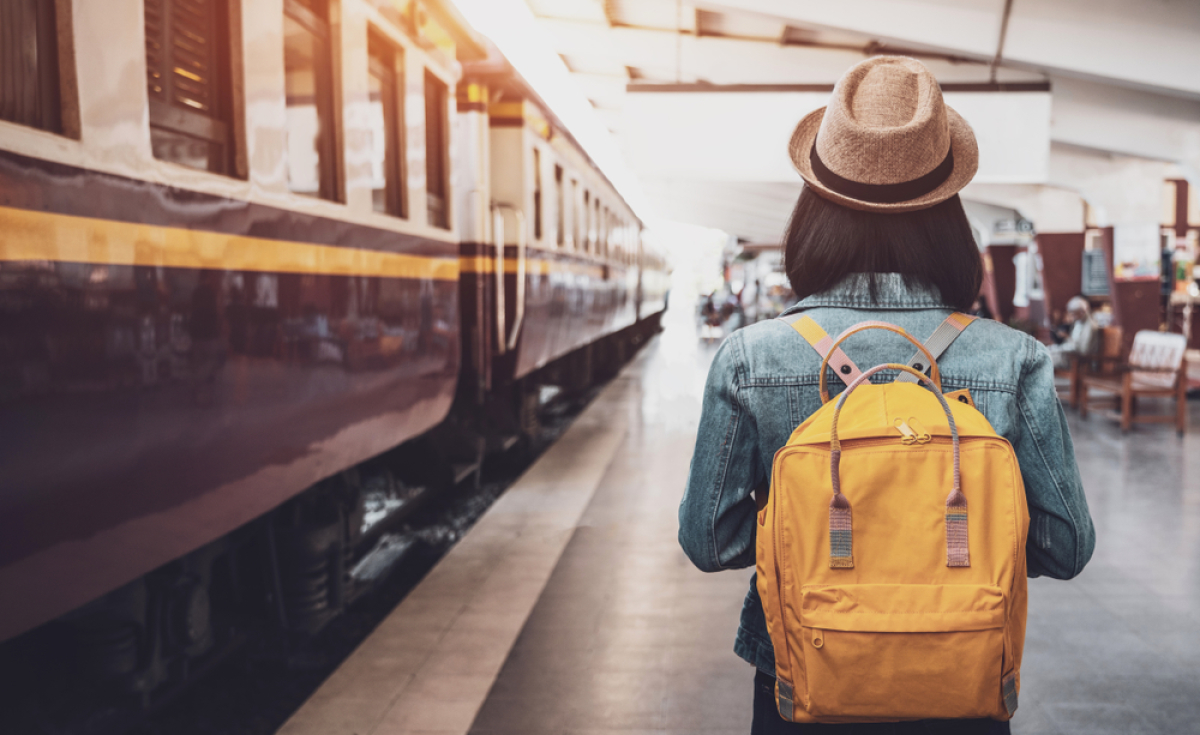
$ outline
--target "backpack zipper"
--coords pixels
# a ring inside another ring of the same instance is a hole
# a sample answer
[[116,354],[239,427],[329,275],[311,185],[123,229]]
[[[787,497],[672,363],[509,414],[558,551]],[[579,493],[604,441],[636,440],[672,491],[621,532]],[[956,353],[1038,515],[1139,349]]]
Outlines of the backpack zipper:
[[902,443],[906,445],[920,444],[922,445],[930,443],[933,438],[915,418],[910,418],[909,423],[897,417],[893,425],[899,430],[902,435]]
[[[870,437],[845,439],[840,442],[844,450],[853,447],[865,447],[894,445],[897,438],[904,440],[904,436],[898,437],[894,436],[888,437]],[[911,443],[923,446],[938,445],[949,445],[953,443],[951,437],[947,436],[930,435],[926,441],[924,435],[920,435],[909,426],[909,430],[913,432],[914,439]],[[960,437],[960,443],[965,446],[967,442],[985,437],[968,436],[970,437]],[[806,447],[828,447],[829,442],[822,442],[813,444],[799,445]]]
[[918,441],[918,437],[916,433],[903,419],[897,418],[893,424],[902,435],[902,443],[906,445],[912,445]]
[[932,438],[931,434],[927,431],[919,420],[914,417],[909,417],[910,427],[917,435],[917,442],[923,444],[929,443]]

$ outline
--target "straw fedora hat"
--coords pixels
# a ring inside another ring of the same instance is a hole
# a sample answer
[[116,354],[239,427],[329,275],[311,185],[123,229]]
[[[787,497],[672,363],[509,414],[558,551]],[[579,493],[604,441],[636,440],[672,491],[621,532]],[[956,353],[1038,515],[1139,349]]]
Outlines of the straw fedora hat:
[[853,209],[889,213],[911,211],[931,207],[953,196],[971,180],[978,168],[978,148],[973,131],[966,121],[943,101],[941,89],[929,69],[913,58],[881,55],[864,60],[848,70],[836,84],[829,105],[805,116],[795,129],[788,148],[792,162],[808,186],[825,199]]

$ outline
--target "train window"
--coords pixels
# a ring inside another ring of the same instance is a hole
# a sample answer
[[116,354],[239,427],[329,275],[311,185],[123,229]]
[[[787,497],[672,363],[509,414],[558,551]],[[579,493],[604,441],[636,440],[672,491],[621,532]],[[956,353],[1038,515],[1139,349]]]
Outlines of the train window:
[[610,252],[616,248],[616,240],[618,233],[617,224],[615,214],[610,210],[606,216],[608,231],[606,242],[606,251]]
[[542,183],[541,160],[540,150],[535,146],[532,151],[533,155],[533,208],[534,240],[541,241],[543,233],[543,220]]
[[290,190],[299,194],[333,200],[337,198],[332,83],[332,61],[328,18],[324,0],[284,0],[284,49],[288,178]]
[[0,80],[0,119],[53,132],[63,132],[60,88],[57,9],[55,0],[0,0]]
[[598,204],[598,252],[602,255],[607,256],[608,252],[609,214],[607,207],[603,208],[603,214],[599,215],[600,210]]
[[580,232],[579,237],[580,249],[586,252],[590,252],[591,248],[590,209],[590,193],[585,190],[583,194],[583,208],[582,215],[579,219],[579,228]]
[[582,241],[580,238],[580,224],[581,220],[580,199],[580,185],[578,180],[573,179],[571,182],[570,197],[569,201],[570,205],[571,219],[570,229],[572,240],[571,246],[577,249],[582,247]]
[[556,217],[556,226],[557,230],[556,237],[557,243],[560,247],[565,245],[566,230],[565,226],[566,212],[564,196],[564,184],[563,180],[564,172],[561,166],[555,165],[555,172]]
[[600,202],[597,196],[593,201],[593,212],[591,215],[589,231],[589,239],[592,243],[592,252],[599,253],[600,249],[600,241],[599,234],[601,225],[600,218]]
[[144,0],[145,45],[151,145],[154,156],[159,159],[221,174],[235,174],[234,147],[230,9],[228,0]]
[[373,32],[368,35],[369,69],[369,115],[372,134],[371,142],[372,200],[374,211],[401,217],[407,217],[407,203],[404,185],[405,158],[403,100],[400,81],[403,77],[403,51]]
[[615,248],[614,240],[616,233],[613,214],[610,209],[605,215],[606,230],[605,243],[605,249],[606,255],[611,256]]
[[447,205],[447,177],[448,133],[446,121],[447,113],[447,86],[427,69],[424,83],[426,116],[426,162],[427,216],[429,225],[444,228],[449,228]]

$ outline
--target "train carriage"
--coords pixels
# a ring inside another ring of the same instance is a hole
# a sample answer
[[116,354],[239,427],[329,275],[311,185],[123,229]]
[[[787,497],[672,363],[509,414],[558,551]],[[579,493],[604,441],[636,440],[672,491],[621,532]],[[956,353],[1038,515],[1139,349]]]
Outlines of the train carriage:
[[[654,258],[641,250],[641,221],[535,92],[493,48],[487,60],[467,63],[459,91],[460,135],[471,142],[471,153],[462,159],[462,179],[477,182],[477,188],[460,194],[463,308],[467,333],[466,364],[476,384],[489,386],[503,400],[512,400],[505,388],[516,392],[518,401],[550,371],[550,382],[563,382],[563,370],[588,373],[598,360],[590,351],[610,346],[619,353],[639,321],[639,265]],[[648,321],[663,308],[647,302],[644,316]],[[576,364],[562,364],[562,358],[577,353]]]
[[465,466],[445,452],[413,453],[421,476],[435,463],[454,480],[536,423],[536,391],[542,383],[587,384],[599,362],[609,368],[657,326],[664,263],[641,245],[641,223],[548,109],[447,3],[417,0],[18,0],[0,4],[0,66],[12,71],[0,92],[0,593],[0,655],[19,644],[74,645],[83,677],[150,702],[240,640],[232,621],[252,612],[289,631],[317,631],[361,590],[351,568],[369,554],[404,483],[396,477],[381,491],[360,481],[362,464],[398,446],[477,447]]
[[[143,2],[47,4],[71,17],[54,20],[72,31],[43,45],[70,44],[75,76],[53,90],[78,119],[77,126],[4,124],[0,169],[4,389],[0,451],[0,589],[21,605],[5,605],[0,615],[0,640],[85,602],[225,534],[328,475],[371,457],[440,423],[451,406],[459,365],[457,234],[434,200],[450,198],[432,160],[449,158],[450,95],[459,73],[454,37],[434,18],[383,13],[369,3],[147,0]],[[380,78],[398,95],[443,89],[440,106],[401,107],[404,118],[381,136]],[[382,170],[390,158],[404,155],[404,181]],[[390,50],[391,78],[378,72],[379,46]]]

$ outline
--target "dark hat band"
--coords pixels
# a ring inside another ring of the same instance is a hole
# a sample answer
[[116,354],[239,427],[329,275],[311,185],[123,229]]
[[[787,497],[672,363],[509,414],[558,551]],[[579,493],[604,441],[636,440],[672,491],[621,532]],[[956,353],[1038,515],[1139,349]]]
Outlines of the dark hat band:
[[815,140],[810,152],[810,162],[816,178],[829,189],[839,194],[861,201],[884,204],[898,203],[917,199],[935,190],[949,178],[954,169],[953,146],[949,149],[946,156],[938,166],[928,173],[914,180],[892,184],[869,184],[852,181],[833,172],[823,163],[818,154]]

